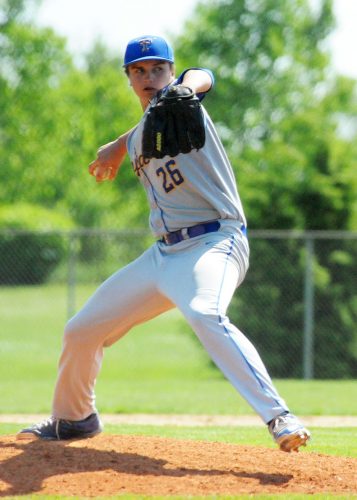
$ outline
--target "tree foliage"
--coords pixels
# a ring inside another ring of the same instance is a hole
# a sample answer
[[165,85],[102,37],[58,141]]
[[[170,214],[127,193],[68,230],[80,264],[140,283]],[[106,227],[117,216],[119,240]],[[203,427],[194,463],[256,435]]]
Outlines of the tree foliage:
[[[200,3],[175,45],[178,70],[188,66],[206,66],[213,70],[217,81],[215,89],[205,102],[216,122],[233,164],[251,228],[353,229],[357,227],[356,130],[351,127],[348,137],[341,132],[341,126],[354,123],[356,112],[356,86],[354,81],[333,74],[324,41],[334,27],[331,0],[321,0],[319,9],[312,10],[308,0],[216,0]],[[94,45],[81,69],[75,66],[62,38],[49,29],[35,27],[28,14],[37,2],[28,2],[26,12],[24,0],[2,0],[0,7],[1,36],[0,41],[0,128],[0,155],[7,167],[0,172],[0,198],[7,202],[19,200],[57,207],[70,212],[78,225],[125,225],[124,209],[131,223],[143,225],[142,211],[148,209],[127,160],[114,185],[97,186],[87,174],[87,165],[95,156],[96,149],[136,123],[141,111],[122,71],[120,58],[99,44]],[[129,205],[123,203],[123,185]]]
[[340,125],[356,116],[356,82],[333,74],[329,54],[325,48],[325,40],[334,27],[331,0],[322,0],[318,10],[313,11],[308,0],[217,0],[200,4],[176,44],[181,64],[207,66],[215,72],[217,83],[213,95],[207,99],[207,105],[220,130],[235,169],[251,228],[356,229],[356,128],[352,137],[346,138],[340,133]]
[[[78,226],[122,226],[138,219],[139,205],[143,200],[143,194],[137,195],[135,178],[128,160],[122,168],[120,182],[128,192],[127,198],[119,194],[119,186],[105,185],[98,186],[88,174],[87,166],[95,157],[97,148],[102,144],[114,139],[120,133],[132,127],[138,119],[140,110],[129,88],[118,57],[111,56],[107,49],[99,44],[95,45],[87,56],[87,65],[81,68],[75,66],[65,46],[65,41],[51,30],[35,27],[30,21],[24,21],[23,2],[8,0],[0,6],[0,19],[4,19],[1,29],[0,46],[1,61],[0,66],[0,156],[3,167],[0,171],[0,196],[4,203],[24,202],[38,204],[70,214]],[[134,202],[127,207],[128,199]]]

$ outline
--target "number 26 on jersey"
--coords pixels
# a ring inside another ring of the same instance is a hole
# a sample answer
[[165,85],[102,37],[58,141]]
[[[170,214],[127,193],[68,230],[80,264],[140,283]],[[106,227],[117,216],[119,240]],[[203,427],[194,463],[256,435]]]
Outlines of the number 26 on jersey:
[[156,170],[156,175],[162,179],[162,186],[166,193],[168,193],[184,182],[184,179],[176,165],[175,161],[172,159],[165,163],[165,165],[160,167]]

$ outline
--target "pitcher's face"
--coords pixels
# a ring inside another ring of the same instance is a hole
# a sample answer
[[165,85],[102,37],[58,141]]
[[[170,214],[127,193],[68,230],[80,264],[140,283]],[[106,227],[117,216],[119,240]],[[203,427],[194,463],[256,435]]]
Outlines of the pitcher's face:
[[145,61],[139,61],[128,66],[128,75],[131,86],[141,102],[143,109],[145,109],[149,103],[149,102],[156,94],[160,90],[174,81],[174,74],[173,67],[168,61],[152,60],[147,60]]

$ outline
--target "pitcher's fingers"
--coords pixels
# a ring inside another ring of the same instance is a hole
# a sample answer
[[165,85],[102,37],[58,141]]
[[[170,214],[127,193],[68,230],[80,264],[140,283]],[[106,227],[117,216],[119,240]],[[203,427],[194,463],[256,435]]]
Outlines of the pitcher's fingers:
[[113,168],[114,167],[109,167],[108,179],[111,180],[115,179],[117,173],[117,169]]
[[96,175],[95,171],[98,169],[99,165],[99,163],[97,159],[95,160],[89,164],[88,169],[88,170],[90,174],[95,176]]
[[112,167],[100,167],[98,165],[94,171],[94,175],[96,176],[96,180],[97,182],[101,182],[107,180],[111,180],[112,178],[112,174],[113,170]]

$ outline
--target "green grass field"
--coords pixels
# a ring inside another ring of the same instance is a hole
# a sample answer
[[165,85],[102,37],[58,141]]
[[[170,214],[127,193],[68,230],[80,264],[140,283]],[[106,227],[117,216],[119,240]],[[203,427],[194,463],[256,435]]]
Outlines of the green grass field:
[[[97,404],[100,411],[106,413],[177,413],[234,415],[239,414],[253,414],[252,410],[213,366],[204,350],[177,311],[173,310],[133,330],[125,337],[106,351],[103,367],[97,383]],[[64,286],[54,285],[34,287],[0,287],[0,392],[1,404],[0,413],[46,413],[50,411],[51,402],[62,338],[62,332],[66,319],[66,295]],[[301,415],[357,415],[357,381],[325,381],[273,380],[293,411]],[[78,288],[77,305],[81,305],[95,287],[86,286]]]

